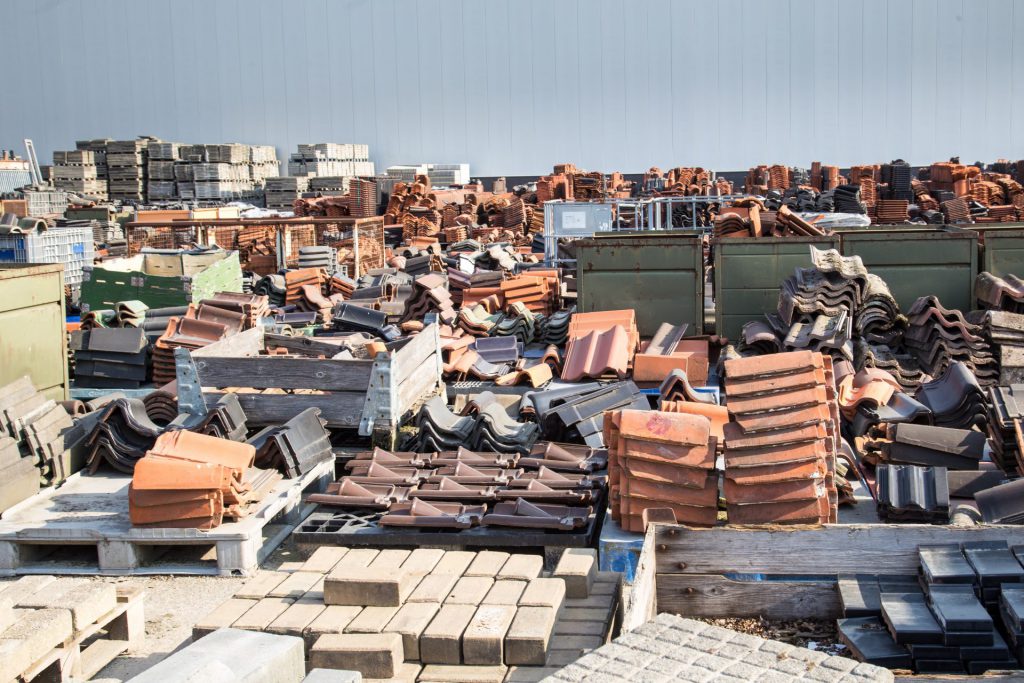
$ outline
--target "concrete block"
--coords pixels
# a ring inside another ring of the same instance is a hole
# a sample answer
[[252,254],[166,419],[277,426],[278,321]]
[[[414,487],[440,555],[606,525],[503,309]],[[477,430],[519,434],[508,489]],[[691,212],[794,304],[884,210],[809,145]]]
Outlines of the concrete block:
[[65,609],[25,609],[15,609],[15,623],[0,635],[0,642],[9,641],[18,642],[18,647],[5,645],[2,651],[11,651],[13,660],[20,661],[26,657],[30,665],[43,657],[73,635],[73,628],[71,612]]
[[604,637],[608,632],[609,622],[604,620],[586,621],[566,621],[559,619],[556,624],[554,631],[556,635],[572,635],[595,636]]
[[447,551],[439,561],[430,574],[450,574],[461,576],[477,556],[475,552],[467,551]]
[[501,665],[504,661],[504,639],[516,613],[516,607],[483,605],[478,608],[463,635],[463,660],[466,664],[481,665]]
[[563,667],[573,663],[580,657],[578,651],[558,650],[549,650],[546,666],[553,667]]
[[323,589],[326,578],[324,575],[320,575],[320,577],[313,585],[313,586],[302,595],[302,599],[316,600],[322,602],[323,602]]
[[420,578],[404,572],[397,567],[388,568],[358,567],[354,568],[339,566],[325,578],[323,590],[325,603],[331,605],[400,606],[412,592]]
[[421,661],[425,664],[460,664],[462,651],[461,640],[464,632],[477,610],[477,606],[460,604],[444,604],[421,636],[419,646]]
[[10,600],[6,600],[2,597],[0,597],[0,634],[15,622],[15,617],[14,604]]
[[365,678],[392,678],[396,673],[399,665],[403,660],[402,637],[396,633],[382,634],[325,634],[318,639],[311,649],[309,658],[310,666],[314,668],[345,669],[359,671]]
[[287,561],[281,563],[278,567],[278,571],[290,573],[290,572],[299,571],[304,563],[299,561]]
[[479,605],[490,589],[494,582],[492,577],[463,577],[456,584],[445,600],[445,604],[462,604]]
[[422,578],[417,586],[405,602],[444,602],[460,578],[458,575],[448,574],[429,574]]
[[504,681],[508,669],[504,666],[481,666],[427,665],[423,669],[418,678],[419,683],[500,683]]
[[303,636],[308,650],[321,635],[332,633],[342,633],[351,621],[362,611],[362,607],[350,606],[327,606],[303,631]]
[[351,670],[336,670],[317,668],[309,671],[301,683],[361,683],[363,679],[360,672]]
[[563,621],[595,621],[608,620],[610,616],[609,611],[605,609],[591,608],[572,608],[564,607],[560,614],[559,619]]
[[57,579],[53,576],[49,575],[30,575],[23,576],[13,581],[2,585],[0,589],[0,598],[10,601],[12,605],[16,606],[23,600],[28,598],[38,592],[54,583]]
[[406,560],[402,563],[401,568],[404,572],[416,576],[422,576],[431,573],[440,561],[445,556],[445,551],[438,549],[419,548],[412,551]]
[[517,580],[528,581],[538,577],[543,569],[543,563],[544,559],[541,555],[521,554],[511,555],[496,575],[496,580]]
[[535,578],[528,583],[519,601],[519,606],[560,608],[565,598],[566,584],[562,579],[548,578]]
[[0,680],[7,681],[14,681],[27,669],[32,665],[33,661],[30,657],[28,645],[22,640],[6,639],[0,638]]
[[401,549],[383,549],[366,567],[376,570],[397,570],[409,557],[412,551]]
[[[596,608],[611,609],[614,603],[615,596],[610,594],[600,595],[592,593],[589,597],[581,599],[567,599],[563,602],[565,607],[578,608]],[[596,586],[600,584],[593,584]]]
[[501,580],[495,582],[481,603],[487,605],[500,605],[517,606],[519,600],[527,584],[525,581],[515,580]]
[[397,671],[394,676],[384,679],[363,678],[363,683],[417,683],[422,667],[419,662],[403,662],[398,665]]
[[92,624],[115,608],[117,604],[116,588],[113,584],[87,581],[83,583],[76,582],[55,590],[50,586],[21,601],[20,606],[28,608],[43,609],[66,609],[70,611],[74,630],[79,631]]
[[289,607],[267,627],[266,632],[297,637],[302,637],[305,630],[327,607],[319,601],[300,599]]
[[415,661],[420,660],[419,649],[419,640],[421,635],[433,619],[440,608],[440,603],[405,603],[382,631],[387,632],[399,633],[403,639],[403,646],[406,660]]
[[317,548],[303,564],[301,571],[317,572],[323,574],[329,573],[341,560],[349,551],[348,548],[332,546],[322,546]]
[[495,577],[509,558],[510,554],[505,552],[491,551],[480,551],[469,566],[463,573],[464,576],[473,577]]
[[553,573],[553,577],[563,579],[566,583],[566,596],[570,598],[585,598],[589,596],[591,586],[596,579],[598,571],[598,560],[596,550],[588,548],[568,548],[563,553]]
[[335,566],[335,570],[342,567],[354,568],[357,567],[366,567],[376,558],[380,551],[369,548],[359,548],[357,549],[350,549]]
[[396,614],[399,608],[392,606],[367,606],[347,625],[345,633],[365,634],[380,633]]
[[505,662],[510,665],[524,665],[543,666],[546,662],[547,652],[557,618],[557,609],[550,607],[520,607],[516,613],[505,638]]
[[296,571],[291,573],[280,583],[267,593],[267,597],[285,597],[297,599],[301,597],[314,586],[317,582],[323,578],[322,574],[314,572]]
[[286,572],[276,571],[266,571],[260,570],[256,575],[242,586],[239,590],[235,592],[234,597],[238,598],[259,600],[268,596],[270,592],[286,579],[290,575]]
[[518,666],[511,666],[508,670],[508,674],[506,678],[506,683],[537,683],[554,675],[560,669],[557,667],[540,667]]
[[229,627],[238,619],[250,609],[257,604],[257,600],[251,599],[229,598],[195,624],[192,633],[193,640],[197,640],[202,637],[219,629]]
[[[232,629],[220,629],[176,652],[139,675],[130,679],[131,683],[180,683],[215,680],[233,680],[246,683],[300,683],[305,675],[303,643],[300,638]],[[224,678],[224,671],[230,672],[233,678]]]
[[294,600],[286,598],[263,598],[234,622],[232,628],[241,630],[260,631],[265,631],[269,625],[293,604]]

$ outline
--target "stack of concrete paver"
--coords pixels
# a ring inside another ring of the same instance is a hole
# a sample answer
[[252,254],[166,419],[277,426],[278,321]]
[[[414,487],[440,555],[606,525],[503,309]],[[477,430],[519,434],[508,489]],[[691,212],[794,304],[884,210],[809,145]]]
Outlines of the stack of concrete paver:
[[306,562],[284,564],[278,571],[262,572],[193,627],[195,639],[224,627],[303,637],[310,668],[359,670],[365,678],[395,681],[537,681],[606,642],[619,584],[619,574],[598,571],[596,553],[588,549],[566,550],[551,576],[543,572],[543,559],[539,555],[418,549],[413,550],[325,547],[317,549]]
[[337,143],[319,143],[317,144],[299,144],[296,152],[289,157],[288,172],[290,176],[350,177],[357,176],[374,176],[374,164],[369,159],[369,149],[367,144]]
[[750,635],[669,614],[660,614],[652,621],[622,636],[555,673],[548,680],[554,683],[562,681],[597,681],[637,683],[643,681],[786,681],[802,680],[887,683],[894,680],[893,674],[885,669],[853,660]]
[[54,151],[53,156],[53,165],[51,169],[51,180],[57,189],[75,193],[102,201],[107,199],[107,182],[105,177],[101,178],[95,152],[87,150],[71,150],[69,151]]
[[140,202],[145,200],[147,172],[148,140],[141,138],[135,140],[113,141],[108,144],[106,157],[109,179],[109,199]]

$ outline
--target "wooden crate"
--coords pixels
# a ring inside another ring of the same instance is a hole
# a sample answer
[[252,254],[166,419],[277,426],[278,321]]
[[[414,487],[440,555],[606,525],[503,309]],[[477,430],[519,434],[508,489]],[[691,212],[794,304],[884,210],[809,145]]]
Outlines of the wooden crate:
[[[398,426],[428,398],[444,391],[438,326],[432,323],[417,335],[388,344],[389,353],[370,360],[338,360],[316,356],[336,354],[338,348],[313,338],[269,335],[261,327],[248,330],[190,353],[183,349],[176,350],[179,396],[191,401],[190,387],[198,384],[207,403],[217,401],[227,387],[242,387],[255,390],[273,390],[273,393],[239,392],[237,396],[250,424],[262,425],[283,423],[308,407],[318,407],[329,428],[357,428],[360,435],[373,437],[378,445],[393,447]],[[260,356],[268,342],[289,348],[290,356]]]
[[917,524],[841,524],[821,526],[726,526],[700,529],[677,525],[658,524],[649,526],[635,580],[625,611],[623,630],[635,628],[657,613],[668,612],[688,617],[794,619],[835,619],[842,616],[836,581],[841,574],[914,575],[919,569],[918,549],[920,545],[982,541],[1005,541],[1011,546],[1024,544],[1024,527],[1013,525],[941,526]]

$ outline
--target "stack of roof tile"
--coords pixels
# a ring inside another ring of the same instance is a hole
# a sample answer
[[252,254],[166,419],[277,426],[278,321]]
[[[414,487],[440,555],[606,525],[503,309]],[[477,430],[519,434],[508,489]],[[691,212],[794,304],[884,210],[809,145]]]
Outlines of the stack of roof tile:
[[330,441],[330,436],[324,426],[326,422],[319,418],[320,408],[308,408],[281,425],[268,426],[248,439],[247,443],[255,449],[254,463],[260,468],[278,470],[287,478],[298,478],[313,469],[320,463],[333,457]]
[[971,218],[970,207],[965,199],[961,197],[941,202],[940,208],[946,223],[952,224],[957,223],[971,223]]
[[835,211],[840,213],[863,214],[867,212],[867,208],[866,204],[862,199],[862,184],[847,184],[835,187],[833,191],[833,195]]
[[499,453],[528,453],[539,438],[540,430],[537,424],[519,422],[511,418],[500,403],[487,391],[478,397],[475,406],[476,412],[472,415],[455,415],[448,407],[444,399],[436,396],[427,401],[421,408],[417,418],[418,433],[412,442],[413,449],[420,452],[445,451],[455,450],[462,446]]
[[129,516],[134,526],[211,529],[220,525],[225,517],[238,519],[250,513],[250,505],[261,499],[279,479],[280,475],[252,469],[255,449],[250,445],[181,430],[163,433],[135,467],[129,491]]
[[938,426],[962,429],[969,429],[975,426],[983,429],[988,420],[986,396],[976,377],[964,363],[957,361],[949,364],[944,372],[931,381],[922,383],[915,395],[915,399],[931,410],[934,422]]
[[585,377],[596,378],[612,375],[624,380],[640,342],[634,309],[572,314],[568,332],[568,343],[563,365],[562,380],[577,381]]
[[905,391],[912,393],[923,382],[928,378],[915,355],[896,350],[885,344],[874,344],[861,339],[855,344],[854,353],[854,367],[859,368],[877,368],[885,370],[893,376]]
[[978,276],[975,282],[975,297],[984,308],[993,309],[1015,313],[1024,313],[1024,281],[1011,273],[1003,277],[998,277],[984,270]]
[[228,336],[229,332],[225,324],[203,320],[187,315],[183,317],[171,317],[164,333],[154,344],[153,355],[153,381],[158,384],[166,384],[176,379],[174,348],[185,348],[192,350],[204,347]]
[[139,388],[147,379],[148,342],[144,330],[140,327],[119,328],[102,328],[74,331],[71,335],[71,348],[74,352],[76,386],[82,387],[115,388]]
[[990,344],[999,366],[999,377],[998,384],[1006,386],[1024,381],[1024,314],[995,310],[973,311],[965,316],[968,321],[981,326],[983,336]]
[[924,467],[913,465],[887,465],[876,467],[876,491],[877,507],[880,518],[889,522],[932,523],[947,523],[949,518],[949,491],[947,481],[947,470],[943,467]]
[[886,439],[881,444],[882,459],[885,463],[900,465],[916,465],[926,467],[941,467],[951,470],[977,470],[987,448],[987,440],[984,433],[963,429],[955,429],[922,424],[905,424],[890,424],[886,431]]
[[960,311],[945,309],[934,295],[918,298],[908,312],[909,326],[904,336],[906,346],[914,352],[925,372],[933,376],[943,373],[954,361],[963,361],[984,387],[998,380],[998,365],[980,326],[969,323]]
[[71,417],[65,408],[36,390],[29,377],[24,376],[0,389],[0,476],[0,511],[38,491],[40,484],[58,484],[72,474],[68,453],[68,436],[73,425]]
[[901,314],[900,309],[887,284],[882,278],[874,274],[868,273],[865,288],[862,294],[861,305],[855,313],[854,330],[857,336],[872,343],[888,345],[901,342],[903,333],[907,324],[905,316]]
[[605,411],[628,408],[634,410],[650,410],[650,403],[631,380],[602,385],[595,382],[583,384],[565,385],[524,394],[520,407],[521,414],[535,417],[547,439],[562,441],[582,441],[587,445],[594,448],[604,447],[603,427]]
[[909,201],[905,199],[879,199],[876,208],[876,216],[878,224],[900,224],[909,222]]
[[452,300],[447,288],[447,283],[445,275],[441,273],[430,273],[416,278],[412,295],[406,302],[406,306],[402,321],[421,320],[429,312],[436,311],[444,324],[453,324],[456,320],[457,314],[452,304]]
[[725,496],[730,523],[822,523],[835,521],[839,495],[834,482],[839,418],[833,381],[831,359],[819,353],[800,351],[764,357],[732,359],[725,362],[725,388],[728,408],[733,421],[725,426]]
[[992,458],[1006,473],[1024,473],[1024,453],[1021,449],[1024,444],[1022,425],[1024,421],[1024,384],[1015,384],[1010,386],[993,386],[988,388],[989,419],[987,429],[992,447]]
[[628,531],[642,532],[645,527],[645,512],[650,509],[669,510],[677,523],[711,526],[717,521],[718,475],[715,469],[715,440],[711,433],[711,420],[701,415],[652,411],[618,410],[607,414],[603,428],[609,461],[609,500],[612,516]]
[[780,289],[778,312],[782,322],[787,326],[799,321],[812,322],[815,315],[837,316],[842,312],[855,315],[860,309],[867,283],[867,272],[859,256],[843,257],[834,249],[822,251],[811,246],[810,250],[814,268],[797,268],[794,275],[785,280]]
[[697,383],[704,384],[707,378],[708,362],[708,343],[706,339],[683,339],[687,328],[686,324],[674,325],[670,323],[662,323],[649,342],[642,343],[640,352],[634,356],[634,380],[638,382],[652,382],[660,384],[673,370],[682,370]]
[[202,303],[241,314],[243,322],[242,329],[250,329],[256,326],[261,318],[269,315],[269,301],[267,297],[253,294],[247,294],[235,292],[218,292],[212,298],[204,299]]

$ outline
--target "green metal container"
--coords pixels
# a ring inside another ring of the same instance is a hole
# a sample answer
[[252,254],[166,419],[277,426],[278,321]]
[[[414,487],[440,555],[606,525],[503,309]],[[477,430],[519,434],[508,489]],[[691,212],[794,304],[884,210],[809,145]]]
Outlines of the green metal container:
[[0,264],[0,387],[25,375],[29,376],[36,388],[48,398],[59,401],[68,399],[67,337],[66,333],[63,264]]
[[780,284],[800,267],[811,267],[810,246],[820,249],[839,248],[839,238],[834,236],[817,237],[747,238],[726,238],[713,240],[714,286],[716,333],[733,341],[738,340],[743,326],[746,322],[763,319],[764,314],[777,311]]
[[918,297],[935,294],[945,307],[966,310],[973,309],[973,288],[978,269],[978,235],[968,230],[898,227],[868,231],[840,231],[841,251],[844,256],[860,256],[867,270],[885,280],[902,310],[906,312]]
[[979,234],[979,271],[986,271],[1001,278],[1011,274],[1024,278],[1024,223],[1001,223],[999,224],[982,224],[972,225],[963,229]]
[[667,232],[655,234],[649,232],[618,233],[576,241],[578,289],[578,305],[581,312],[626,309],[634,308],[640,335],[651,337],[662,323],[689,324],[688,334],[701,334],[703,330],[703,291],[704,277],[702,240],[695,233]]
[[[134,266],[123,269],[108,268],[98,265],[87,271],[81,290],[82,311],[111,309],[120,301],[140,300],[152,308],[182,306],[209,298],[219,291],[241,292],[241,269],[237,252],[219,252],[225,256],[209,263],[209,254],[197,255],[204,262],[190,266],[186,263],[178,273],[170,274],[172,269],[165,269],[169,275],[154,274],[154,268],[144,272],[140,255],[126,261]],[[151,255],[161,259],[172,258],[162,255]]]

